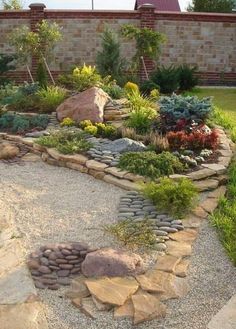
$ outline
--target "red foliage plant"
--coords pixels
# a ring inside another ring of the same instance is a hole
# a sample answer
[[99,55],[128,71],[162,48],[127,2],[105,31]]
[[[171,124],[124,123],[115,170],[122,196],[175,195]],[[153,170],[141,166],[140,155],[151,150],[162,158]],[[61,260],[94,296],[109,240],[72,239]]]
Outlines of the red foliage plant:
[[190,133],[186,133],[185,131],[171,132],[167,133],[167,138],[171,149],[175,150],[182,149],[198,150],[205,149],[213,149],[213,150],[217,147],[218,143],[218,134],[216,130],[213,130],[209,133],[197,130]]

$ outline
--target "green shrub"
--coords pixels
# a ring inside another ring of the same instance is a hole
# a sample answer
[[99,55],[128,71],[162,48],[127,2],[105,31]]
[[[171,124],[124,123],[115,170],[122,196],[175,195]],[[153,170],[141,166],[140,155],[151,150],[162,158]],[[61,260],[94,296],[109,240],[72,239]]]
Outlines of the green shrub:
[[12,126],[11,131],[15,133],[23,133],[28,130],[30,129],[30,121],[24,117],[22,116],[15,116],[13,122],[12,121]]
[[74,120],[68,117],[64,118],[60,124],[61,127],[68,127],[75,126],[75,124],[76,124]]
[[115,224],[105,226],[105,231],[111,234],[117,238],[121,242],[126,246],[132,248],[138,247],[150,249],[154,248],[156,244],[156,236],[152,229],[150,224],[151,224],[149,220],[145,219],[141,221],[135,221],[131,219],[126,219],[128,220],[121,221]]
[[157,155],[156,153],[152,152],[129,152],[124,154],[120,157],[119,166],[120,168],[128,171],[132,173],[152,178],[153,179],[160,178],[158,177],[169,175],[180,172],[184,170],[184,166],[177,157],[172,154],[168,152],[163,152]]
[[201,99],[195,96],[186,96],[186,97],[179,95],[174,94],[170,97],[164,96],[160,98],[159,102],[160,108],[160,115],[170,121],[176,124],[178,120],[183,119],[188,121],[193,120],[200,120],[204,121],[209,118],[212,113],[212,101],[210,97],[208,97]]
[[67,91],[64,89],[57,86],[49,86],[45,89],[40,89],[37,93],[37,95],[39,99],[41,111],[46,113],[50,113],[56,110],[57,107],[63,102],[67,95]]
[[25,95],[21,93],[17,93],[10,99],[8,99],[8,109],[12,111],[21,112],[39,112],[40,110],[40,104],[37,95]]
[[133,95],[131,94],[139,94],[139,89],[138,85],[132,82],[127,82],[124,87],[125,92],[129,95],[129,94]]
[[13,62],[15,58],[15,56],[13,55],[0,54],[0,86],[9,83],[9,79],[5,77],[4,78],[4,74],[11,70],[13,70],[15,69],[15,65],[14,67]]
[[79,126],[83,129],[86,127],[91,126],[94,124],[89,120],[84,120],[80,122]]
[[43,115],[33,116],[33,117],[25,115],[14,114],[8,113],[4,113],[0,118],[0,129],[1,129],[16,133],[22,133],[36,128],[41,129],[45,129],[47,126],[49,121],[47,116]]
[[90,66],[86,66],[85,63],[83,67],[76,67],[73,71],[72,73],[64,75],[59,76],[58,80],[60,84],[64,86],[69,89],[75,90],[79,92],[83,91],[91,87],[97,86],[101,86],[102,84],[102,78],[98,73],[95,67]]
[[98,128],[96,126],[92,125],[85,127],[84,130],[85,132],[94,136],[96,136],[98,133]]
[[123,98],[125,94],[123,89],[119,86],[115,84],[111,84],[107,85],[103,85],[102,88],[112,99],[119,99]]
[[164,94],[170,94],[177,90],[179,87],[179,69],[174,66],[165,67],[163,66],[159,67],[156,71],[152,73],[151,77],[151,81],[152,81],[160,87],[160,92]]
[[64,154],[72,154],[82,152],[89,150],[92,146],[93,145],[84,138],[84,133],[74,131],[66,130],[59,130],[61,131],[54,132],[49,136],[43,136],[37,139],[37,143],[40,145],[47,147],[51,147],[55,148],[60,152]]
[[200,80],[196,77],[197,67],[191,67],[185,64],[179,67],[179,86],[180,90],[189,90],[193,89],[198,83],[199,81]]
[[167,178],[162,178],[158,184],[153,182],[147,184],[143,186],[143,191],[144,195],[153,201],[158,210],[164,211],[178,218],[184,217],[184,216],[195,204],[197,196],[197,189],[191,181],[187,179],[181,179],[177,181]]
[[144,81],[141,85],[140,89],[141,93],[145,95],[150,96],[151,91],[155,89],[158,89],[159,91],[160,88],[157,84],[150,80],[145,80],[147,81]]

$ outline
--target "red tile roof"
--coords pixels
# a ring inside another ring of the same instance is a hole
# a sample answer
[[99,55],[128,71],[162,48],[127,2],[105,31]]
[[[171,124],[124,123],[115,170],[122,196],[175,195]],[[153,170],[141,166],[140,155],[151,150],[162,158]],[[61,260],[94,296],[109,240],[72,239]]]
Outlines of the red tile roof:
[[136,10],[140,5],[149,3],[155,5],[157,11],[181,11],[180,6],[178,0],[136,0],[135,7]]

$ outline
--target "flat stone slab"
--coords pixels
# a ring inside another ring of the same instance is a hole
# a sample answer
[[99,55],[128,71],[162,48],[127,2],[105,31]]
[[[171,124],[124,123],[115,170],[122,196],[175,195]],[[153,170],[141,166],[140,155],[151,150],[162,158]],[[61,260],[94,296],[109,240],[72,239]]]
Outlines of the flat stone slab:
[[0,273],[3,274],[3,273],[8,271],[8,270],[13,268],[20,264],[23,260],[23,254],[21,245],[19,241],[17,240],[11,240],[10,242],[0,249]]
[[139,285],[137,281],[133,278],[109,278],[107,277],[102,279],[86,280],[85,282],[91,294],[95,296],[100,302],[119,306],[123,305],[130,297],[132,295],[138,290]]
[[207,327],[207,329],[235,329],[236,327],[236,293],[223,308],[214,316],[210,322]]
[[28,303],[13,305],[0,305],[0,328],[3,329],[48,329],[48,325],[44,314],[42,310],[42,305],[37,302],[32,303]]
[[1,277],[0,282],[0,303],[2,304],[11,305],[9,304],[23,303],[29,299],[33,295],[37,296],[36,290],[28,270],[25,266],[21,266],[16,268],[13,272],[7,274],[3,277]]
[[147,321],[152,320],[158,318],[162,318],[166,316],[166,307],[167,306],[162,303],[154,296],[146,292],[142,292],[144,293],[139,293],[131,297],[133,303],[134,309],[134,322],[133,320],[134,325]]
[[226,171],[227,170],[225,166],[220,164],[202,164],[203,167],[213,170],[219,175],[220,174],[224,174]]

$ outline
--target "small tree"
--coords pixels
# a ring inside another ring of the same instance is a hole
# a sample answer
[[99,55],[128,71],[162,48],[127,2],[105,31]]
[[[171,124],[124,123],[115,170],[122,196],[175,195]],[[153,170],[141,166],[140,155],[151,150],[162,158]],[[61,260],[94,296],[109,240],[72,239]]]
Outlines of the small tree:
[[106,29],[103,34],[102,37],[102,51],[98,52],[96,62],[96,64],[100,74],[103,76],[105,76],[109,75],[119,83],[121,79],[122,73],[124,72],[125,68],[125,60],[121,58],[120,51],[120,44],[118,40],[117,36],[115,33],[108,29]]
[[32,32],[27,26],[23,26],[17,29],[11,34],[10,41],[15,48],[19,58],[20,62],[26,64],[29,73],[32,79],[33,79],[29,69],[29,62],[32,55],[37,56],[38,60],[37,78],[40,83],[44,85],[45,83],[45,74],[46,76],[45,67],[47,69],[53,83],[55,82],[48,66],[47,61],[52,59],[53,55],[53,50],[56,44],[62,37],[58,24],[54,23],[49,23],[44,20],[36,26],[36,31]]
[[140,66],[141,61],[145,67],[144,58],[147,57],[151,59],[157,60],[160,53],[161,48],[161,44],[166,41],[166,37],[162,34],[151,29],[146,27],[144,28],[138,28],[132,25],[127,24],[123,26],[121,32],[123,36],[129,39],[135,39],[136,43],[136,52],[133,59],[134,66],[137,70]]
[[1,3],[2,3],[1,6],[4,10],[19,10],[23,9],[23,8],[22,4],[20,0],[2,0]]
[[192,3],[188,6],[187,10],[189,11],[200,12],[216,12],[223,13],[232,12],[233,8],[234,10],[235,0],[192,0]]

